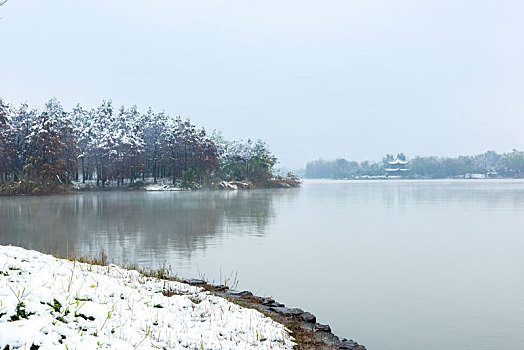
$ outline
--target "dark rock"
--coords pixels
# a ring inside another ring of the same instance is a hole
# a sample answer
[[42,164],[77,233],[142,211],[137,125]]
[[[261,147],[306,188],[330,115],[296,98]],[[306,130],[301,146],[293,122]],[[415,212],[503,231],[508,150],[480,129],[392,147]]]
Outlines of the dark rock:
[[229,288],[228,286],[224,285],[213,285],[213,287],[215,290],[223,292],[228,290]]
[[266,297],[265,299],[264,297],[261,303],[263,305],[274,307],[284,307],[286,306],[282,303],[280,303],[275,301],[271,298]]
[[274,301],[275,302],[272,298],[266,297],[264,298],[263,299],[261,303],[263,305],[269,306],[273,306]]
[[339,349],[355,349],[358,345],[358,343],[352,340],[348,340],[344,339],[340,342],[339,347]]
[[241,291],[233,290],[229,290],[225,293],[228,295],[235,296],[253,296],[253,294],[249,291]]
[[276,302],[274,302],[270,305],[273,307],[285,307],[285,304],[281,303],[275,301]]
[[273,306],[269,308],[270,310],[275,312],[282,313],[286,310],[288,310],[288,308],[284,307],[275,307]]
[[271,308],[271,307],[265,305],[259,304],[261,305],[258,305],[257,309],[262,312],[265,313],[267,313],[273,311]]
[[317,323],[314,328],[315,331],[318,332],[326,332],[330,333],[331,331],[331,329],[329,325],[325,325],[318,323]]
[[193,285],[198,285],[207,284],[207,282],[203,280],[199,279],[192,278],[188,278],[183,280],[184,282]]
[[312,314],[308,312],[304,312],[302,315],[303,320],[307,323],[316,323],[316,317]]
[[287,316],[295,316],[300,315],[304,313],[304,311],[298,308],[291,308],[284,312],[283,314]]
[[271,307],[270,310],[280,313],[286,316],[296,316],[300,315],[304,313],[304,311],[298,308],[294,308],[278,307]]

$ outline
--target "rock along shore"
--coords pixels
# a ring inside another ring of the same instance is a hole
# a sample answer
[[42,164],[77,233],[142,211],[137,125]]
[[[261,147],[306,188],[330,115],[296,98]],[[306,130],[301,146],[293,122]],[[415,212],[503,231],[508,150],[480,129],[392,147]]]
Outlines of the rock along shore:
[[188,284],[201,286],[215,295],[228,299],[242,306],[255,309],[261,312],[290,329],[296,343],[295,348],[302,349],[319,349],[324,350],[339,349],[366,350],[366,347],[351,339],[344,338],[340,338],[332,333],[331,327],[328,325],[317,323],[316,316],[299,308],[289,308],[269,297],[263,297],[254,295],[249,291],[241,291],[229,289],[227,286],[219,285],[212,285],[203,280],[197,279],[187,279],[182,280]]

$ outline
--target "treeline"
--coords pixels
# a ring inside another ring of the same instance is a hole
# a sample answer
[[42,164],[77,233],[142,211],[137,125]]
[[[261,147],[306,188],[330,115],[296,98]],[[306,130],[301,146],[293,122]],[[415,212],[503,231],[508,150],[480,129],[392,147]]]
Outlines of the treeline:
[[163,112],[154,112],[151,108],[145,113],[139,112],[136,106],[128,108],[122,107],[115,109],[110,101],[104,101],[99,107],[87,110],[78,104],[72,111],[65,111],[55,98],[47,102],[42,112],[23,104],[17,108],[0,101],[0,193],[27,193],[54,192],[70,189],[73,181],[93,183],[102,188],[109,186],[141,186],[149,179],[156,183],[158,179],[167,179],[180,187],[198,187],[210,185],[219,180],[231,181],[238,180],[247,180],[258,186],[267,185],[274,177],[272,171],[277,161],[263,141],[227,141],[219,134],[209,135],[204,128],[198,128],[189,121],[177,117],[172,117]]
[[396,158],[408,161],[407,167],[408,171],[404,174],[404,178],[424,178],[428,179],[451,178],[461,178],[478,175],[485,177],[524,177],[524,151],[513,150],[512,152],[499,154],[494,151],[489,151],[485,153],[472,156],[446,157],[438,157],[434,156],[424,157],[418,156],[412,159],[408,159],[402,154],[395,156],[389,154],[384,157],[381,162],[363,162],[349,161],[345,159],[338,159],[330,161],[320,160],[307,162],[305,178],[320,178],[343,179],[374,177],[384,177],[386,173],[385,169],[390,167],[388,163]]
[[368,176],[373,176],[384,175],[385,172],[382,163],[371,162],[363,162],[349,161],[345,159],[337,159],[332,161],[324,160],[320,160],[312,161],[307,163],[305,177],[312,179],[319,179],[323,178],[330,179],[343,179],[359,177],[367,175]]

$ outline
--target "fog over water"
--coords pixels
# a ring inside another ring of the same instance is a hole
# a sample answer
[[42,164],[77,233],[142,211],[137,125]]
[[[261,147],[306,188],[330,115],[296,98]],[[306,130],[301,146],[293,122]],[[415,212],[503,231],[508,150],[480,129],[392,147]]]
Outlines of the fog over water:
[[524,342],[524,270],[521,250],[524,241],[524,180],[491,180],[391,181],[307,181],[302,189],[221,192],[199,191],[171,193],[119,192],[97,192],[63,196],[0,198],[0,244],[17,244],[38,250],[64,253],[67,248],[83,255],[97,254],[102,249],[117,262],[137,262],[142,266],[158,267],[167,262],[181,276],[196,277],[200,274],[217,282],[232,274],[238,276],[239,288],[274,297],[290,306],[296,306],[315,313],[321,323],[329,323],[337,334],[352,338],[372,349],[521,349]]

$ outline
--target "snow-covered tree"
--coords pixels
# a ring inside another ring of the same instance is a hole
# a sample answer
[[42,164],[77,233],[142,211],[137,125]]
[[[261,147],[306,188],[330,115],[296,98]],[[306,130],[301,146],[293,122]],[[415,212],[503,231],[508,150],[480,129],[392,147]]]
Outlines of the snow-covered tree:
[[13,137],[14,135],[10,122],[8,112],[8,106],[3,103],[2,99],[0,99],[0,183],[7,179],[9,173],[13,167],[13,158],[16,154],[16,151],[14,147]]
[[163,151],[163,160],[169,168],[173,183],[176,183],[178,172],[177,173],[179,159],[180,133],[180,125],[182,122],[178,116],[174,118],[169,118],[162,133],[162,143],[164,144]]
[[25,168],[31,180],[39,185],[35,190],[42,190],[48,188],[56,188],[70,184],[76,173],[77,150],[72,120],[68,114],[64,112],[58,100],[52,99],[46,105],[44,110],[33,122],[30,128],[30,133],[28,136],[28,156]]
[[19,174],[23,172],[28,154],[28,150],[29,146],[28,141],[28,136],[30,132],[30,129],[34,122],[38,114],[38,111],[24,103],[19,108],[9,107],[10,123],[12,132],[11,139],[14,144],[16,151],[12,158],[12,168],[10,172],[15,180],[17,180]]
[[91,171],[92,162],[89,151],[89,145],[91,137],[89,133],[90,120],[90,116],[89,112],[77,104],[70,114],[73,124],[78,150],[78,156],[79,170],[77,173],[76,180],[80,180],[78,174],[80,172],[82,176],[82,181],[85,182]]
[[233,180],[250,180],[256,183],[261,183],[271,178],[273,166],[276,164],[276,159],[271,153],[267,145],[261,139],[254,142],[251,139],[235,141],[228,143],[225,151],[222,157],[221,175],[226,179]]
[[144,152],[144,148],[143,131],[139,123],[141,118],[136,106],[126,110],[123,105],[119,111],[117,116],[113,119],[113,123],[109,126],[111,131],[108,138],[110,147],[110,160],[112,163],[112,171],[113,177],[117,179],[117,183],[122,184],[124,179],[127,178],[133,182],[138,172],[142,172],[143,164],[141,156]]
[[138,178],[153,177],[155,182],[160,178],[171,178],[173,182],[185,186],[198,186],[205,182],[211,182],[215,179],[249,179],[260,183],[264,177],[270,177],[275,160],[264,143],[248,141],[228,142],[216,132],[209,136],[204,128],[197,128],[189,119],[183,120],[179,117],[170,117],[165,112],[155,113],[151,108],[143,115],[136,106],[114,109],[111,101],[104,101],[96,108],[88,110],[78,104],[67,113],[56,99],[50,99],[41,113],[25,104],[17,108],[0,103],[0,181],[4,181],[0,187],[0,191],[6,188],[6,179],[12,179],[9,186],[17,191],[27,193],[34,189],[44,191],[66,187],[73,180],[96,179],[97,186],[106,186],[109,182],[118,186],[128,183],[132,184]]
[[88,126],[88,130],[86,130],[89,140],[87,147],[88,151],[92,158],[95,166],[97,186],[101,184],[103,188],[108,178],[110,167],[112,166],[110,162],[114,151],[114,144],[115,136],[111,127],[115,124],[114,119],[112,102],[110,101],[104,101],[97,109],[91,110]]
[[164,165],[162,161],[162,155],[166,146],[163,137],[163,133],[166,129],[168,122],[168,117],[164,112],[154,113],[150,107],[148,112],[142,116],[141,123],[143,127],[143,135],[145,146],[145,156],[147,164],[147,168],[153,177],[156,184],[158,177],[165,173]]

